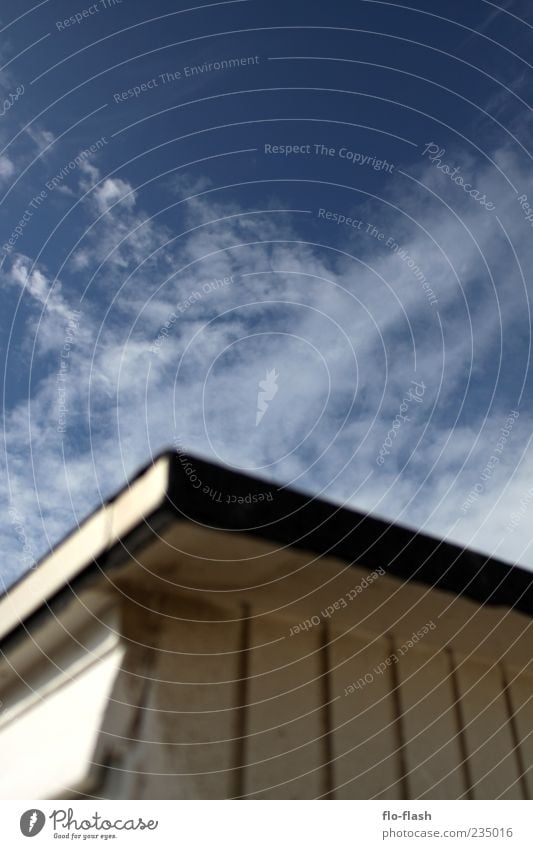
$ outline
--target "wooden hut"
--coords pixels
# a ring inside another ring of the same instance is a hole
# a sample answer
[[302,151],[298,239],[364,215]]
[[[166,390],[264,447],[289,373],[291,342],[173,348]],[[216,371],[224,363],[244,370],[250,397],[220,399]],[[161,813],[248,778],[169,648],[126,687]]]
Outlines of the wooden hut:
[[527,571],[394,525],[177,453],[164,453],[61,543],[0,600],[0,759],[10,767],[0,772],[1,798],[346,799],[533,799],[532,576]]

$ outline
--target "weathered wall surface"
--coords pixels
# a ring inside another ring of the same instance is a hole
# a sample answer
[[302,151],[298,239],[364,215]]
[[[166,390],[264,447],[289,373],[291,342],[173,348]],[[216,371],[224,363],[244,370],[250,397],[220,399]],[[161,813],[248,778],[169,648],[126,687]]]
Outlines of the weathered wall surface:
[[8,753],[11,763],[38,764],[13,773],[2,795],[23,798],[85,794],[92,797],[196,799],[209,798],[457,799],[533,798],[533,673],[531,661],[531,618],[502,608],[489,608],[429,587],[291,549],[278,549],[249,538],[179,526],[109,572],[96,572],[91,584],[46,613],[11,646],[0,663],[0,754]]
[[[489,609],[429,588],[379,575],[359,589],[369,572],[327,560],[315,563],[307,581],[299,569],[309,561],[303,553],[271,563],[259,582],[235,589],[236,577],[228,567],[203,571],[185,562],[176,570],[182,585],[150,593],[138,578],[121,584],[126,653],[99,739],[94,761],[104,765],[99,777],[101,795],[141,798],[510,798],[533,798],[533,710],[533,678],[530,665],[529,618],[498,608]],[[184,589],[185,575],[193,575],[205,586]]]

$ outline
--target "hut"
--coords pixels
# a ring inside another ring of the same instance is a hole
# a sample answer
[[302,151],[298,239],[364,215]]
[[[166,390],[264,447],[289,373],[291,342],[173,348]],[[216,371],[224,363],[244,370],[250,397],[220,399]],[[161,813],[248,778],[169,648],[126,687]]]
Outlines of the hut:
[[11,766],[0,774],[1,798],[204,799],[533,799],[533,676],[530,626],[533,607],[532,575],[527,571],[405,528],[176,452],[164,452],[60,543],[0,599],[0,758]]

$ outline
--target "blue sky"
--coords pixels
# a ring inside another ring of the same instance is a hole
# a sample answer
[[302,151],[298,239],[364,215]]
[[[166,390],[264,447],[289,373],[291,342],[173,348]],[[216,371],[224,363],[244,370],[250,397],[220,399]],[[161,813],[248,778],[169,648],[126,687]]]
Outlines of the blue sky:
[[531,168],[531,10],[527,2],[421,2],[417,6],[373,0],[325,3],[241,1],[197,5],[100,0],[94,4],[46,1],[35,5],[6,2],[2,12],[0,152],[3,421],[1,476],[3,579],[8,584],[163,447],[177,443],[201,455],[522,564],[532,565],[533,489],[530,296],[533,253],[533,172]]

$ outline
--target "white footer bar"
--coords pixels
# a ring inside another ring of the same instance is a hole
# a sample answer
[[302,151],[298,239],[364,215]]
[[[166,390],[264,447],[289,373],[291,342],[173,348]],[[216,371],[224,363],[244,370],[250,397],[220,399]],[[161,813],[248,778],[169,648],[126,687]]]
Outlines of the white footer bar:
[[533,847],[532,802],[493,801],[468,802],[464,801],[398,802],[384,801],[249,801],[100,801],[26,801],[0,801],[1,845],[6,847],[23,846],[61,846],[67,842],[93,846],[198,847],[202,849],[283,849],[297,847],[324,849],[366,849],[370,847],[449,847],[484,846],[523,849]]

